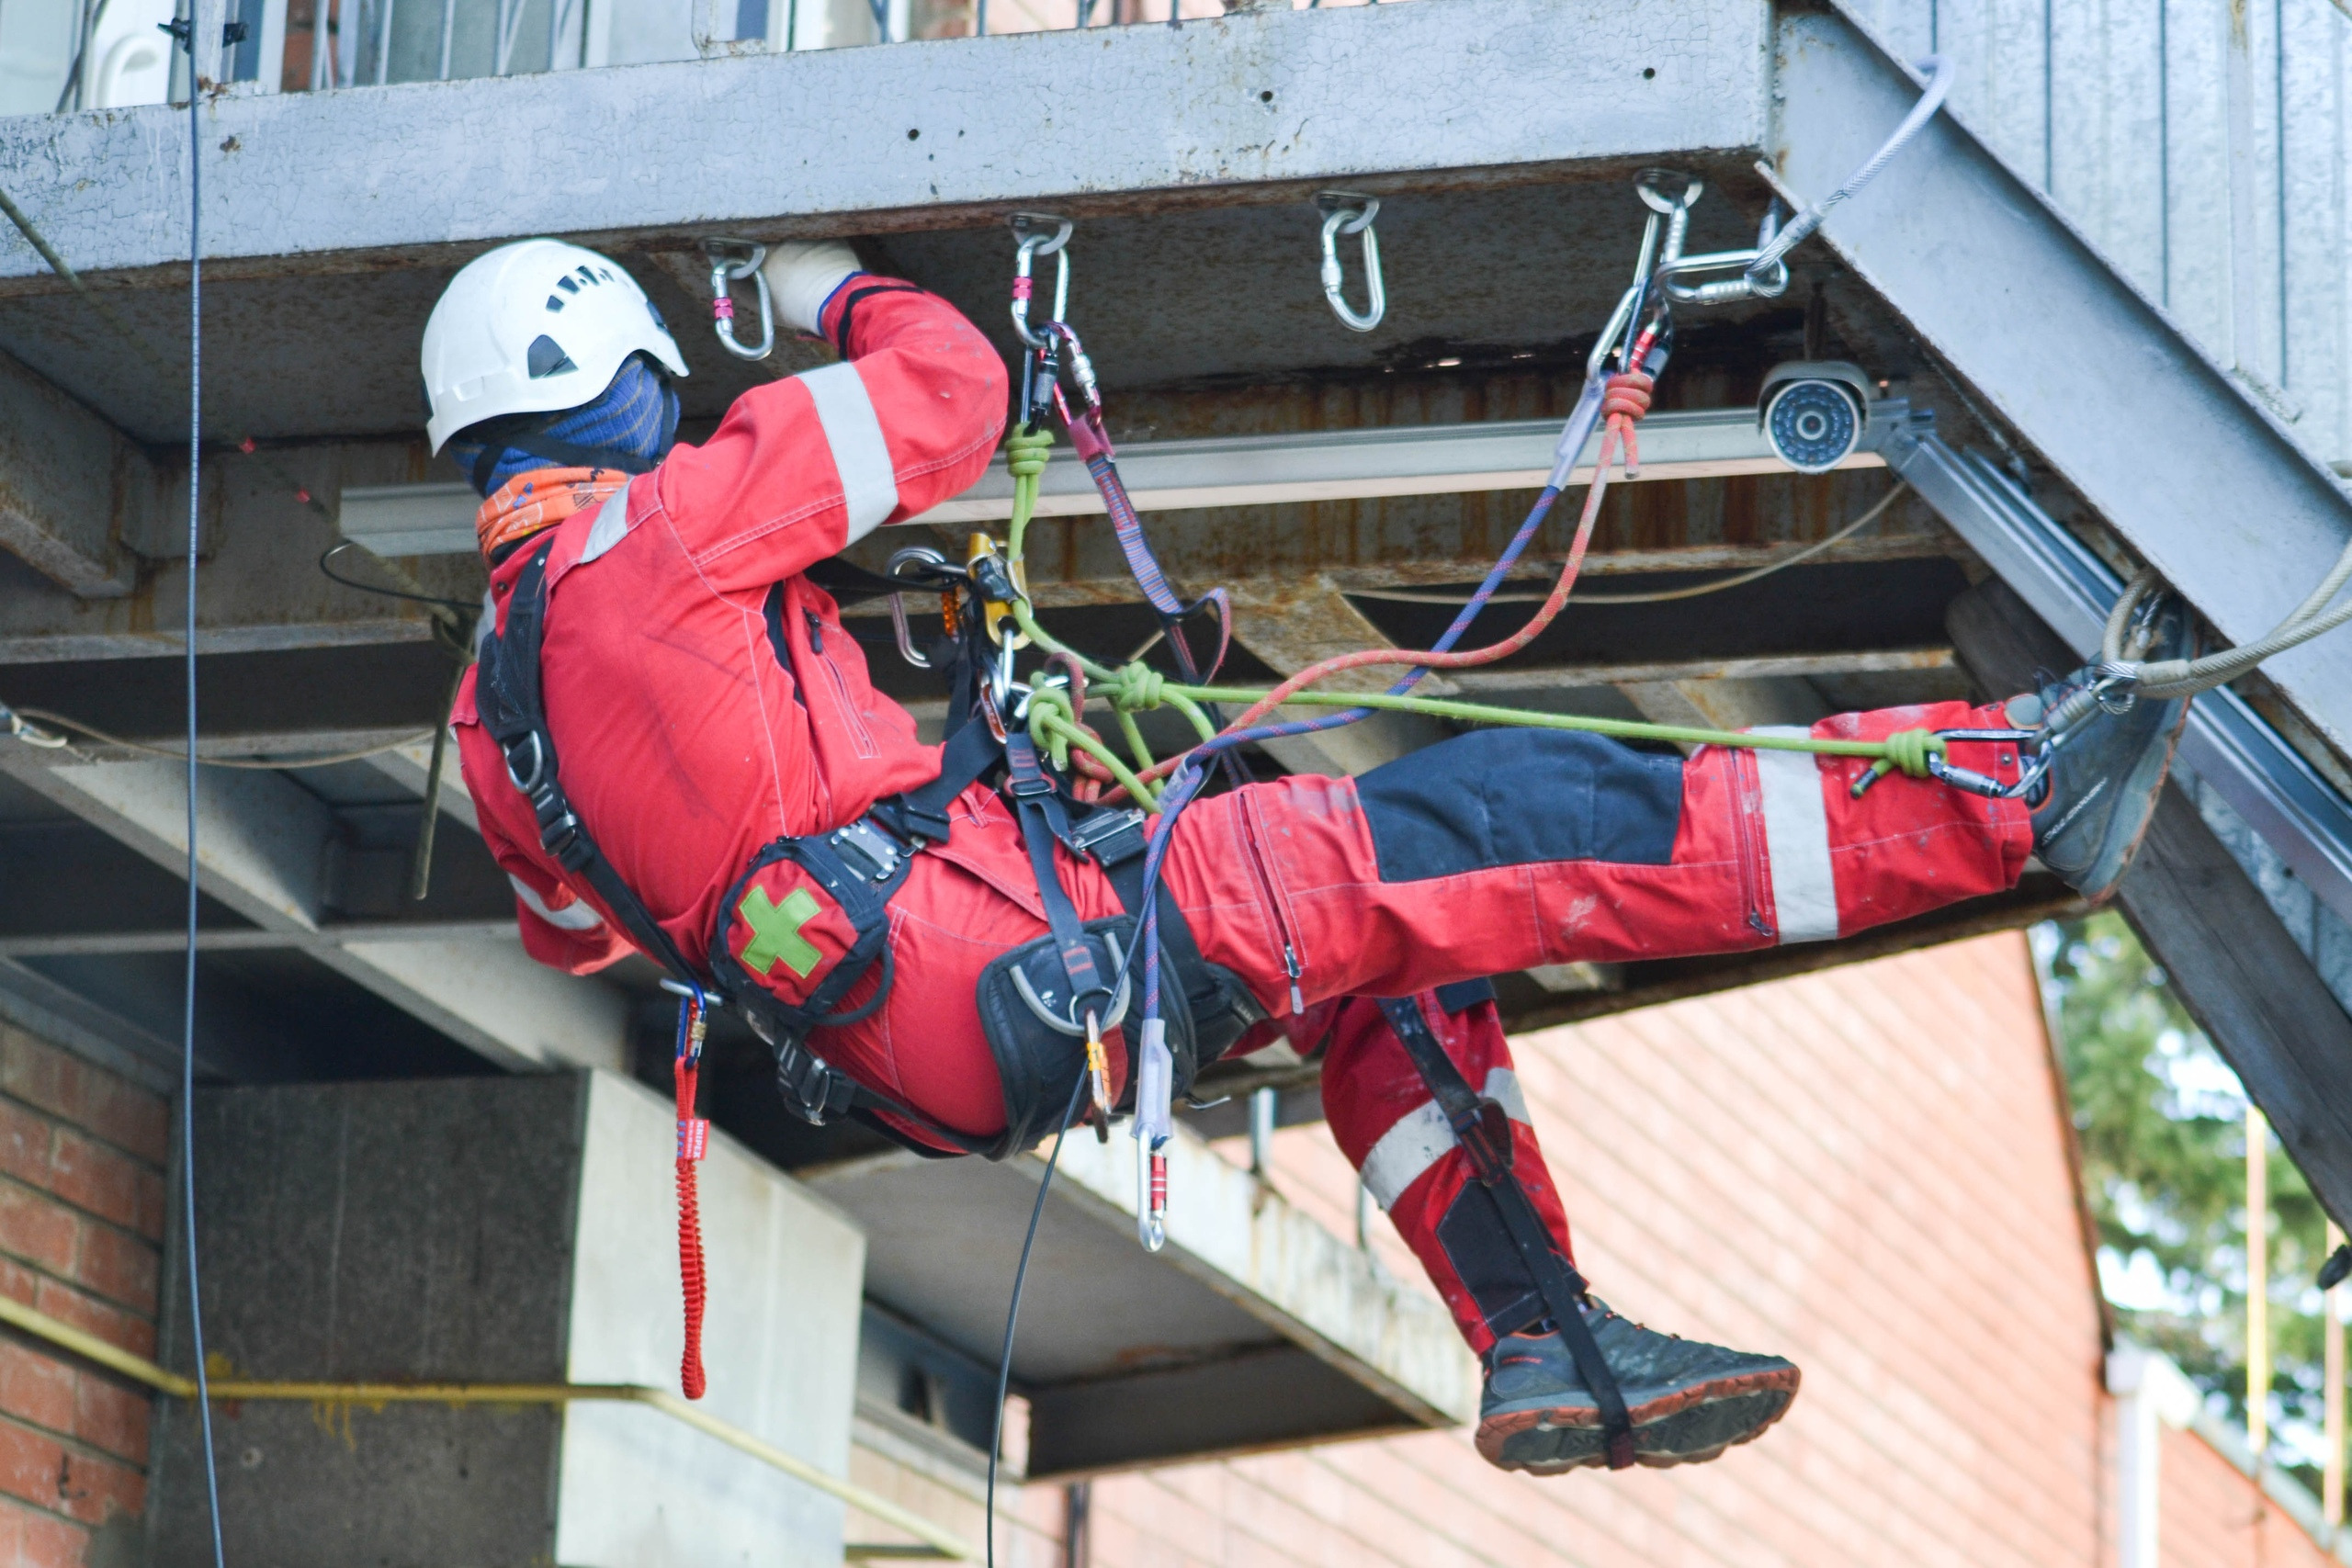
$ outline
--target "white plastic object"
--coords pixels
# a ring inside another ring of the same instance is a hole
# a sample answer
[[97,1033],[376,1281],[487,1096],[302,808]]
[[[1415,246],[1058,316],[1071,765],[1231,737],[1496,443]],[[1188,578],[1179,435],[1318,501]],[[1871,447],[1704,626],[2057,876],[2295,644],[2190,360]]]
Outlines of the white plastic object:
[[481,421],[516,413],[552,412],[584,404],[605,390],[631,353],[648,353],[676,377],[689,374],[684,360],[658,311],[635,280],[612,260],[582,247],[548,239],[530,239],[498,247],[467,265],[454,276],[431,312],[422,341],[421,366],[431,412],[426,433],[436,454],[453,434]]
[[800,333],[818,333],[819,319],[825,302],[844,279],[862,269],[854,250],[840,241],[783,242],[770,245],[760,270],[767,284],[778,320]]
[[1815,474],[1832,470],[1854,453],[1866,429],[1872,395],[1871,381],[1860,367],[1845,361],[1784,362],[1766,375],[1759,395],[1758,423],[1774,453],[1798,472]]

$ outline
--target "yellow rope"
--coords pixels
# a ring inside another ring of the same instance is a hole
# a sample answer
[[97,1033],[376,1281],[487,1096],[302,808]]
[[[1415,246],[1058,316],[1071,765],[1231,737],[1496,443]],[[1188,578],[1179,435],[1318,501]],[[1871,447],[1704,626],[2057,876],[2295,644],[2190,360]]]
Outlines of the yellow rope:
[[[213,1401],[294,1401],[333,1404],[377,1405],[397,1404],[517,1405],[586,1402],[635,1404],[649,1406],[916,1538],[944,1558],[978,1560],[978,1551],[952,1533],[866,1488],[831,1475],[777,1446],[706,1413],[667,1390],[630,1384],[537,1384],[263,1382],[213,1378],[209,1388]],[[0,1296],[0,1321],[174,1398],[195,1399],[198,1390],[194,1381],[6,1296]]]

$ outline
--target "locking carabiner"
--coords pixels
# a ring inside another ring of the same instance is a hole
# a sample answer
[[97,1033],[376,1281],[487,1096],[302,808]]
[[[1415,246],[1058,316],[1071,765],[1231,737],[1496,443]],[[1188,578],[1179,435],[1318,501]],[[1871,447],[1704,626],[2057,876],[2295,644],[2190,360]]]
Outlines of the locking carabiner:
[[[710,264],[710,285],[713,296],[714,330],[723,347],[736,357],[750,361],[763,360],[773,350],[775,334],[770,289],[762,269],[767,247],[752,242],[721,238],[704,240],[701,246]],[[755,283],[762,334],[756,347],[747,347],[736,338],[733,326],[735,307],[730,289],[730,282],[751,277]]]
[[1075,228],[1072,220],[1048,214],[1014,213],[1009,222],[1018,242],[1011,313],[1019,338],[1030,349],[1042,352],[1051,347],[1050,336],[1033,332],[1029,321],[1030,305],[1034,288],[1033,265],[1037,258],[1048,255],[1058,256],[1052,321],[1061,321],[1067,310],[1070,265],[1067,245]]
[[[1377,198],[1343,192],[1329,191],[1317,194],[1315,204],[1326,214],[1320,231],[1320,282],[1327,301],[1342,324],[1357,333],[1369,333],[1378,327],[1385,316],[1385,301],[1382,265],[1374,224],[1381,206]],[[1344,273],[1337,254],[1337,239],[1342,233],[1361,236],[1362,255],[1367,276],[1368,306],[1361,315],[1350,307],[1343,296]]]

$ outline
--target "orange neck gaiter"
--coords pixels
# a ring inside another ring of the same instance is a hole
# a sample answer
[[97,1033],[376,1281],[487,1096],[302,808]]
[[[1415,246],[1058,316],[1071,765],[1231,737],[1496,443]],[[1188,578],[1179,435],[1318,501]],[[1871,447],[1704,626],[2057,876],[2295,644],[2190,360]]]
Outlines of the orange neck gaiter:
[[598,504],[628,484],[631,476],[616,469],[577,468],[546,468],[526,471],[509,479],[481,503],[477,517],[478,542],[486,558],[507,546],[559,524],[574,513]]

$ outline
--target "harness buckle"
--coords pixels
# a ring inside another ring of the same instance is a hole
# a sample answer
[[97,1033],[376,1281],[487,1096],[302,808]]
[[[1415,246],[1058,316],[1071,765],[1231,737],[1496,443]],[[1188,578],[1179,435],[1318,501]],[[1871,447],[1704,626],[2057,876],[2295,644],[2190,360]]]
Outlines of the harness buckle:
[[1509,1177],[1515,1162],[1515,1143],[1507,1110],[1493,1098],[1480,1097],[1474,1114],[1455,1123],[1454,1129],[1457,1140],[1471,1162],[1476,1180],[1490,1187]]
[[828,836],[827,842],[849,862],[853,872],[858,869],[857,862],[865,862],[866,879],[878,884],[886,882],[896,874],[907,856],[898,843],[866,818],[861,818]]
[[[541,782],[545,768],[545,747],[536,728],[525,736],[522,742],[503,748],[504,759],[510,781],[519,793],[530,796]],[[527,775],[517,771],[517,753],[523,750],[524,743],[527,743],[530,764]]]
[[855,1083],[834,1069],[824,1059],[793,1042],[781,1045],[777,1055],[777,1078],[787,1110],[812,1126],[824,1126],[831,1118],[845,1113],[853,1105]]
[[1091,855],[1104,866],[1116,864],[1142,851],[1148,835],[1145,812],[1130,807],[1124,810],[1097,810],[1073,827],[1065,841],[1072,851]]

